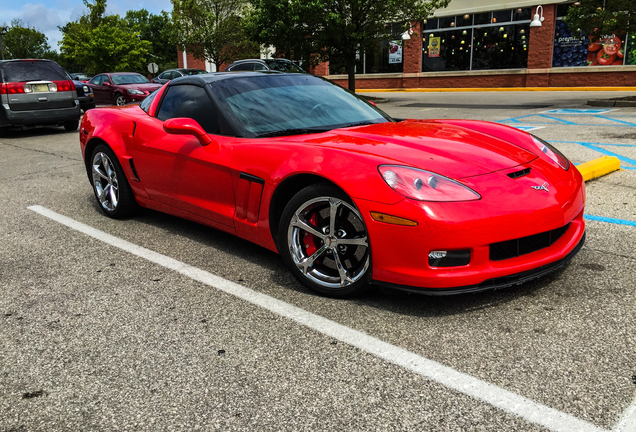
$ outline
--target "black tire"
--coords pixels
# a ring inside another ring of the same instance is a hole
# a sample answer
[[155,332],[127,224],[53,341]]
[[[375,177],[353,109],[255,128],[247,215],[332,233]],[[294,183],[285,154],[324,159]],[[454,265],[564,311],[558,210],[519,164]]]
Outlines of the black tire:
[[63,127],[64,127],[65,130],[70,131],[74,131],[78,129],[79,124],[79,120],[75,120],[77,121],[71,121],[64,123]]
[[125,106],[126,104],[125,98],[122,94],[118,93],[117,92],[114,96],[114,99],[115,105],[120,106]]
[[0,138],[5,137],[7,136],[9,128],[7,127],[0,127]]
[[91,180],[94,193],[100,208],[107,216],[116,219],[128,217],[135,214],[139,210],[139,206],[135,199],[133,192],[119,163],[114,153],[108,146],[101,144],[96,147],[90,157]]
[[371,278],[371,249],[367,230],[363,219],[352,201],[343,191],[329,184],[314,184],[303,189],[294,196],[286,206],[281,217],[278,236],[279,248],[284,261],[294,275],[302,284],[315,292],[328,297],[343,298],[359,295],[368,289]]

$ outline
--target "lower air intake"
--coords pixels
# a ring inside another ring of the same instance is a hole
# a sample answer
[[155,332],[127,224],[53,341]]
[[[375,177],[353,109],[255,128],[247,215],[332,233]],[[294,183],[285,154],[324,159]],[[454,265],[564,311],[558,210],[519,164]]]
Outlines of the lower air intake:
[[498,261],[516,257],[527,254],[549,247],[561,237],[566,232],[570,225],[569,223],[563,227],[530,236],[512,240],[490,244],[490,260],[494,261]]

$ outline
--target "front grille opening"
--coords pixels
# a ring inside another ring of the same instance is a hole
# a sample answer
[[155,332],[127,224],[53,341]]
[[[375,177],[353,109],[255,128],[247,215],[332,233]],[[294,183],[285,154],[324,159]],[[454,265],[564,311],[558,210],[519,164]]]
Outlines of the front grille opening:
[[569,223],[563,227],[530,236],[492,244],[490,246],[490,261],[498,261],[516,257],[527,254],[549,247],[559,239],[568,229],[570,225]]
[[507,176],[513,179],[514,179],[527,175],[531,172],[531,168],[527,168],[522,170],[510,173],[507,174]]

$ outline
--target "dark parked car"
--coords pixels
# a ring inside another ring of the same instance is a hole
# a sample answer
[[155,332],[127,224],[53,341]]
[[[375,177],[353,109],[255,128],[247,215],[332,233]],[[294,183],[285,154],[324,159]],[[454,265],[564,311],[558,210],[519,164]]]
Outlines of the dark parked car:
[[272,70],[284,72],[301,73],[307,73],[301,67],[289,60],[283,59],[247,59],[236,61],[226,68],[226,71],[259,71]]
[[26,60],[12,60],[0,61],[0,136],[10,127],[19,126],[54,125],[63,126],[68,130],[76,130],[79,124],[80,114],[80,105],[74,85],[67,72],[54,61],[46,60],[30,59]]
[[178,78],[182,76],[188,76],[208,73],[207,71],[199,69],[170,69],[165,71],[158,76],[151,79],[151,82],[160,84],[164,84],[169,81],[173,79]]
[[86,83],[94,92],[96,104],[113,104],[121,106],[134,102],[140,102],[162,85],[151,83],[146,77],[137,73],[122,72],[118,73],[109,73],[99,74]]
[[76,90],[81,109],[85,111],[95,107],[94,94],[91,88],[85,83],[81,81],[77,80],[73,80]]

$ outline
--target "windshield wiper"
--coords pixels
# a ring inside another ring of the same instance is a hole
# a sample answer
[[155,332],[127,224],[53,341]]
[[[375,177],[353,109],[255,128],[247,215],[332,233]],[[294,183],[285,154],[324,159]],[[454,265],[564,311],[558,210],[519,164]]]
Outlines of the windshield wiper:
[[370,121],[363,121],[359,122],[355,122],[342,126],[342,128],[346,128],[351,127],[369,125],[376,124],[376,122]]
[[256,135],[257,138],[270,137],[282,136],[295,135],[305,134],[320,133],[329,131],[331,128],[327,129],[305,128],[293,128],[291,129],[287,129],[275,131],[268,132],[261,134]]

